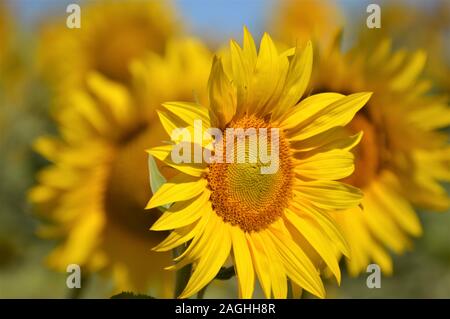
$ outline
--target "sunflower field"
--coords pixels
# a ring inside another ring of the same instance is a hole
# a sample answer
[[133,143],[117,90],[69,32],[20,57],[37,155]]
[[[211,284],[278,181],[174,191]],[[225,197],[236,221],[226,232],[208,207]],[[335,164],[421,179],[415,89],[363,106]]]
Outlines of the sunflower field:
[[450,145],[450,2],[446,0],[419,1],[297,0],[231,0],[0,0],[0,298],[108,298],[129,295],[158,298],[450,298]]

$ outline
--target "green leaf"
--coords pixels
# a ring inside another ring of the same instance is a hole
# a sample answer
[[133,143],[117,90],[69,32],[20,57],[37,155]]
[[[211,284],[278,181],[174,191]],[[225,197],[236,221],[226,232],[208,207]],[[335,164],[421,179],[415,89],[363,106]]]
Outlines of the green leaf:
[[114,295],[109,299],[157,299],[153,297],[143,294],[135,294],[131,292],[122,292],[116,295]]
[[216,276],[215,279],[220,280],[227,280],[235,276],[235,269],[232,265],[231,267],[221,267],[220,271],[219,272]]
[[[148,154],[148,167],[150,183],[151,190],[154,195],[162,185],[166,183],[167,180],[165,178],[160,172],[154,159],[152,155]],[[163,212],[169,208],[171,204],[167,204],[167,205],[161,207],[157,207]]]

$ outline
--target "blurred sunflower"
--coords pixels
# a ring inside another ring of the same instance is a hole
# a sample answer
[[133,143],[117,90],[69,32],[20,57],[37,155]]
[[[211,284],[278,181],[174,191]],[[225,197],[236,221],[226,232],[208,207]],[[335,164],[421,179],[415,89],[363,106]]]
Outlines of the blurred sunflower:
[[[383,4],[383,14],[382,28],[375,30],[364,28],[360,30],[360,37],[365,43],[377,42],[389,36],[397,46],[407,47],[411,49],[421,49],[426,50],[428,61],[424,71],[429,77],[433,79],[437,88],[447,93],[450,92],[450,78],[448,75],[450,72],[450,40],[448,35],[450,28],[450,1],[440,1],[442,0],[426,2],[416,5],[411,5],[408,1],[402,0],[390,1]],[[361,20],[355,23],[361,24]]]
[[333,41],[334,37],[339,31],[343,24],[344,19],[341,11],[334,0],[282,0],[277,3],[272,21],[269,22],[272,30],[276,39],[280,40],[289,45],[294,45],[297,43],[306,43],[309,39],[313,39],[314,43],[318,45],[319,49],[324,49]]
[[[231,253],[238,280],[240,297],[251,298],[254,289],[255,271],[266,297],[286,298],[288,280],[319,297],[325,297],[324,287],[315,264],[317,259],[323,260],[340,282],[339,262],[333,252],[334,243],[338,244],[341,252],[347,256],[347,244],[329,215],[329,211],[346,209],[358,205],[362,195],[358,189],[337,181],[351,174],[353,170],[353,155],[349,150],[359,142],[361,133],[350,137],[342,128],[369,99],[370,93],[358,93],[347,96],[334,93],[324,93],[301,99],[308,84],[312,66],[312,47],[309,42],[304,49],[292,49],[280,54],[268,34],[263,35],[258,54],[252,37],[245,28],[243,48],[231,40],[229,54],[214,59],[209,82],[209,105],[184,102],[168,102],[163,104],[165,111],[159,112],[161,122],[170,136],[174,128],[186,127],[194,131],[193,121],[201,118],[204,130],[214,126],[224,132],[228,128],[279,128],[279,140],[267,144],[278,146],[279,155],[275,160],[279,168],[274,174],[264,174],[259,171],[264,165],[259,160],[256,164],[248,163],[249,146],[245,143],[236,149],[224,139],[220,145],[225,154],[230,146],[235,154],[247,154],[247,163],[222,163],[218,161],[197,164],[175,163],[171,158],[171,152],[178,143],[149,149],[149,153],[179,171],[178,175],[161,186],[150,200],[147,208],[154,208],[173,203],[150,229],[160,231],[173,230],[167,238],[154,249],[158,251],[167,251],[189,242],[185,251],[175,259],[177,263],[168,269],[177,269],[193,262],[194,266],[190,279],[180,297],[188,297],[199,291],[214,278]],[[182,138],[176,142],[190,144],[188,139]],[[203,149],[209,149],[208,145],[202,143]]]
[[426,59],[424,52],[420,51],[410,53],[404,50],[393,51],[389,40],[357,46],[344,55],[338,47],[339,41],[320,59],[311,87],[313,93],[333,91],[345,94],[368,90],[373,91],[373,96],[367,106],[357,114],[347,127],[349,132],[364,131],[364,139],[353,151],[355,155],[355,173],[344,181],[362,189],[364,193],[362,204],[364,208],[362,213],[358,213],[353,210],[343,213],[334,214],[336,220],[342,228],[351,248],[351,258],[348,262],[348,269],[353,276],[363,271],[371,261],[375,261],[387,275],[393,272],[392,262],[388,249],[400,254],[411,247],[411,237],[421,236],[422,231],[421,224],[414,210],[413,205],[436,210],[446,210],[449,206],[449,200],[446,192],[438,181],[450,181],[450,149],[447,143],[447,133],[438,131],[450,124],[450,114],[446,97],[429,95],[430,83],[420,78]]
[[140,58],[148,51],[163,53],[168,39],[179,31],[169,1],[144,1],[134,0],[128,1],[106,0],[86,3],[81,5],[81,29],[70,29],[66,27],[65,17],[52,22],[46,22],[42,27],[38,59],[41,72],[56,88],[58,92],[85,84],[86,74],[91,71],[99,72],[110,79],[125,84],[130,84],[131,76],[128,66],[133,59]]
[[98,73],[87,74],[86,89],[74,89],[67,92],[68,107],[58,109],[55,115],[59,129],[59,137],[43,137],[36,142],[36,150],[54,164],[39,172],[38,179],[39,184],[30,191],[29,197],[39,211],[49,222],[40,232],[42,236],[62,238],[62,242],[48,257],[50,267],[64,271],[68,264],[78,264],[90,272],[105,270],[112,276],[117,291],[130,290],[134,292],[148,293],[151,286],[153,294],[170,298],[172,286],[172,276],[170,272],[161,272],[162,268],[170,262],[170,255],[151,252],[148,247],[160,241],[163,234],[148,233],[148,225],[155,221],[158,215],[156,210],[152,215],[143,210],[151,193],[147,173],[147,156],[144,149],[156,145],[163,137],[164,132],[154,112],[155,108],[167,99],[193,99],[194,91],[200,101],[205,99],[207,78],[212,56],[203,45],[192,39],[169,41],[164,57],[151,52],[144,60],[134,62],[131,68],[135,85],[129,88],[108,79]]

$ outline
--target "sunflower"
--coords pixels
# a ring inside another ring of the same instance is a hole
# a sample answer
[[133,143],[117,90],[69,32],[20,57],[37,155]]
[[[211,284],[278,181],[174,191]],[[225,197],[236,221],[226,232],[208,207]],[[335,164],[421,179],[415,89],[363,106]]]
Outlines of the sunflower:
[[[161,186],[147,204],[148,209],[172,204],[150,229],[160,231],[172,230],[169,236],[154,249],[158,251],[167,251],[189,242],[183,253],[175,259],[176,263],[168,269],[177,269],[193,262],[194,269],[180,298],[188,297],[199,291],[213,279],[230,255],[237,273],[240,297],[251,298],[254,289],[255,271],[266,297],[285,298],[287,294],[287,280],[319,297],[324,297],[325,292],[315,261],[319,259],[325,261],[339,282],[341,273],[333,249],[335,243],[343,254],[348,254],[346,241],[329,215],[330,211],[347,209],[358,205],[362,196],[359,189],[337,181],[351,174],[353,170],[353,156],[350,150],[360,141],[361,133],[349,136],[342,128],[369,99],[371,93],[358,93],[347,96],[334,93],[323,93],[302,99],[310,77],[312,65],[312,47],[309,42],[304,49],[294,48],[280,54],[268,34],[263,35],[258,54],[252,36],[245,28],[243,49],[232,39],[228,53],[214,59],[209,81],[209,103],[205,106],[199,103],[173,102],[163,103],[164,110],[159,113],[160,119],[169,136],[175,128],[185,127],[189,133],[196,129],[194,120],[202,120],[204,131],[212,127],[224,131],[228,129],[258,129],[258,136],[262,136],[259,129],[275,129],[279,137],[266,145],[277,145],[279,152],[275,160],[278,169],[268,174],[262,172],[263,162],[225,163],[219,160],[196,163],[180,163],[172,159],[171,152],[180,145],[187,145],[210,151],[211,141],[207,139],[201,143],[189,143],[189,138],[172,136],[174,144],[151,148],[149,153],[180,172]],[[216,141],[219,150],[251,156],[252,152],[247,143],[234,149],[235,136]]]
[[[412,5],[407,1],[399,1],[383,3],[383,24],[381,29],[374,30],[363,28],[359,36],[367,43],[380,41],[384,38],[389,37],[398,46],[406,47],[412,49],[423,49],[427,51],[428,61],[423,73],[433,79],[435,87],[446,93],[450,92],[450,80],[448,75],[450,71],[450,45],[448,39],[448,31],[450,27],[450,3],[447,1],[436,1],[414,5]],[[356,23],[364,23],[360,21]]]
[[356,213],[353,208],[347,212],[333,215],[343,230],[351,248],[351,259],[347,260],[350,274],[356,275],[365,270],[367,265],[372,261],[376,262],[387,275],[393,273],[393,266],[389,251],[399,254],[413,247],[411,238],[422,235],[421,223],[413,207],[416,206],[433,210],[448,210],[449,204],[448,194],[439,182],[450,180],[450,149],[447,143],[448,135],[439,130],[450,124],[450,114],[446,97],[429,94],[430,82],[421,78],[421,73],[425,66],[426,56],[423,51],[410,52],[403,50],[393,51],[390,39],[371,44],[357,45],[347,53],[342,53],[338,47],[339,41],[320,59],[315,77],[311,85],[312,92],[316,93],[330,90],[347,94],[364,90],[373,91],[373,96],[367,106],[356,114],[353,120],[345,127],[351,132],[364,131],[364,137],[359,145],[353,149],[355,156],[355,173],[344,181],[364,190],[362,205],[364,209],[363,213]]
[[273,18],[270,24],[272,30],[277,39],[283,41],[289,45],[294,44],[298,41],[303,43],[312,38],[320,49],[326,48],[332,41],[334,37],[339,31],[343,24],[343,15],[339,7],[337,6],[335,1],[329,0],[280,0],[277,4]]
[[[30,198],[44,218],[50,222],[40,230],[42,236],[62,238],[61,244],[48,257],[49,266],[64,272],[68,264],[79,264],[83,270],[93,272],[102,270],[112,276],[117,291],[131,291],[145,293],[152,287],[152,294],[168,297],[172,287],[171,273],[159,271],[171,260],[169,254],[159,254],[150,251],[147,247],[160,241],[163,234],[147,232],[148,225],[156,219],[158,213],[149,214],[144,209],[148,198],[151,194],[147,173],[147,157],[144,149],[155,145],[163,136],[163,130],[156,117],[155,108],[168,98],[194,99],[193,91],[201,101],[206,94],[206,84],[211,58],[209,51],[194,39],[181,39],[168,42],[165,57],[151,52],[143,61],[135,61],[131,67],[135,83],[131,90],[96,73],[88,74],[86,89],[67,92],[69,104],[55,113],[59,129],[59,137],[41,137],[36,144],[36,150],[53,163],[38,174],[39,184],[30,191]],[[175,86],[173,79],[179,74],[186,74]]]
[[137,0],[127,1],[105,0],[103,1],[93,1],[81,5],[82,14],[81,29],[70,29],[66,27],[66,17],[50,20],[41,27],[41,35],[39,40],[38,57],[39,68],[42,74],[58,92],[78,86],[85,85],[86,74],[92,71],[98,72],[112,80],[129,85],[132,78],[128,68],[131,61],[142,57],[149,51],[162,54],[169,38],[178,33],[178,27],[168,1],[141,1]]

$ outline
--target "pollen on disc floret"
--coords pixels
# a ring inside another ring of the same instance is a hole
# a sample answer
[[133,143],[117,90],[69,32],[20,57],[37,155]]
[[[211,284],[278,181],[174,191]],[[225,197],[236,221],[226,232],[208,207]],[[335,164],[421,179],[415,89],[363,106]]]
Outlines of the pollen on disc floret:
[[[218,162],[210,164],[207,180],[212,191],[211,200],[214,210],[224,221],[240,227],[244,231],[249,232],[262,230],[282,216],[283,210],[287,207],[292,195],[293,167],[289,143],[280,130],[279,141],[278,170],[272,174],[261,174],[261,168],[264,164],[258,159],[255,164],[248,161],[244,163],[234,163]],[[252,116],[245,116],[237,120],[232,121],[226,128],[242,129],[255,128],[257,133],[259,128],[266,128],[268,132],[267,146],[270,151],[271,136],[270,131],[273,125],[263,119]],[[235,147],[234,155],[238,153],[238,143],[227,143],[225,133],[222,143],[224,149],[222,153],[225,157],[227,147]],[[244,147],[247,161],[250,150],[249,144],[245,142]]]

